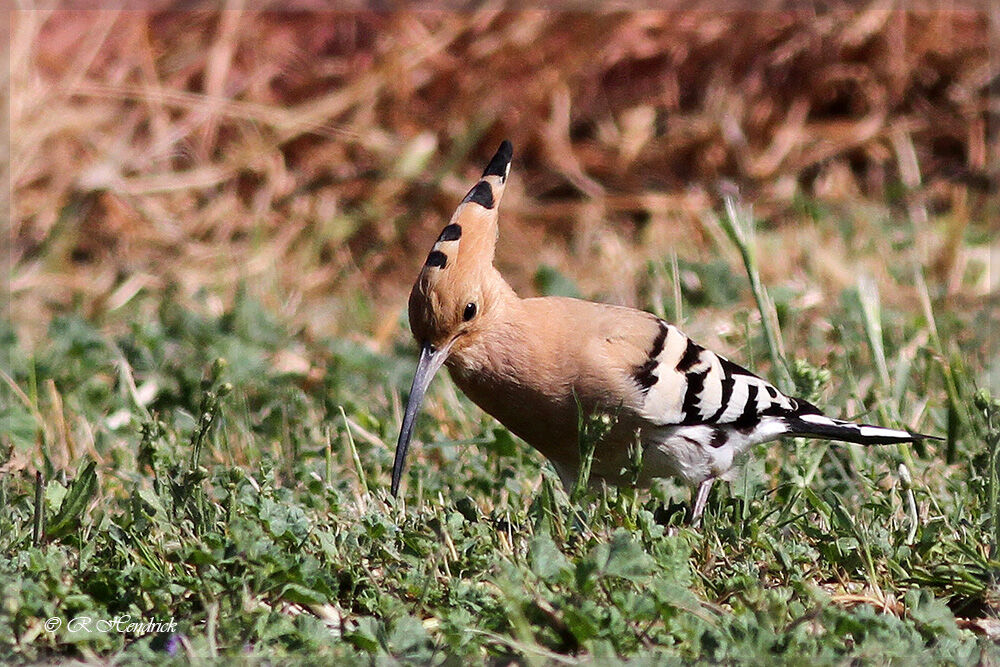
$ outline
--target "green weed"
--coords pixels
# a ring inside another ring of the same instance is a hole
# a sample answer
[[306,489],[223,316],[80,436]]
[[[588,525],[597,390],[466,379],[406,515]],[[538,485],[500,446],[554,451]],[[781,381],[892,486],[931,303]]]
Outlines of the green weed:
[[[373,658],[436,663],[515,660],[529,665],[592,660],[806,662],[917,660],[968,664],[996,654],[995,646],[969,629],[996,617],[999,583],[997,400],[975,386],[973,366],[945,354],[962,321],[938,318],[931,353],[915,351],[912,341],[929,327],[924,315],[893,312],[869,295],[865,303],[850,295],[829,306],[829,319],[841,323],[822,366],[799,359],[784,367],[799,392],[844,409],[937,432],[948,424],[950,396],[963,402],[953,444],[956,464],[944,465],[944,447],[902,455],[894,448],[829,447],[808,441],[763,450],[739,481],[715,493],[699,532],[682,521],[688,492],[667,481],[646,494],[580,485],[571,504],[546,464],[439,379],[422,420],[403,499],[395,503],[386,494],[399,405],[413,362],[407,347],[382,355],[347,340],[303,341],[243,292],[223,314],[211,317],[167,298],[147,315],[100,327],[72,313],[53,320],[46,345],[14,348],[0,393],[4,413],[0,483],[0,660],[24,662],[71,658],[140,661],[189,656],[255,659],[288,656],[367,663]],[[175,621],[173,632],[70,631],[72,618]],[[810,327],[791,297],[785,305],[787,349],[809,349]],[[750,336],[747,356],[774,354],[774,339]]]

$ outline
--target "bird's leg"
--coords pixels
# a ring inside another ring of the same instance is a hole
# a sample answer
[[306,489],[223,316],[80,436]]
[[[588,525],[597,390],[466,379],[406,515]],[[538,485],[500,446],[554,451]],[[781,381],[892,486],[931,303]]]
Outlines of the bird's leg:
[[714,478],[710,477],[700,483],[696,492],[692,510],[691,525],[696,528],[700,526],[702,515],[706,506],[710,491],[714,482]]

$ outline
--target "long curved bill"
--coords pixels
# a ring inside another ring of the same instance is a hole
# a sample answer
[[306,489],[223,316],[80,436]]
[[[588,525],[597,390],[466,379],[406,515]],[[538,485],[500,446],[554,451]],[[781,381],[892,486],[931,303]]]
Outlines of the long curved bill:
[[451,345],[436,350],[430,343],[425,343],[422,347],[416,370],[413,379],[395,452],[395,456],[392,474],[391,493],[394,497],[397,495],[413,430],[414,422],[429,384],[446,359],[450,351]]

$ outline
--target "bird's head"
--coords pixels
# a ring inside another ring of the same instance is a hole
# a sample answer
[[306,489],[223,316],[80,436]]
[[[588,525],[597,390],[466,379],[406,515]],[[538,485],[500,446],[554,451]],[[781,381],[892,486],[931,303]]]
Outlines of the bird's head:
[[481,178],[465,197],[431,249],[410,294],[409,303],[409,319],[412,332],[421,350],[396,450],[392,481],[392,494],[396,495],[412,433],[414,420],[430,381],[449,356],[475,338],[476,332],[487,326],[507,288],[493,266],[498,230],[498,207],[504,191],[512,156],[512,145],[505,139],[487,166]]

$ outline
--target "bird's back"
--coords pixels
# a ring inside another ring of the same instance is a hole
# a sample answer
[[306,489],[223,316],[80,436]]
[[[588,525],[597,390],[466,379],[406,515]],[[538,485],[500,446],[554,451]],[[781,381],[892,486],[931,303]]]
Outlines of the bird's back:
[[[597,446],[593,475],[615,482],[637,435],[647,447],[672,425],[681,423],[685,397],[684,373],[676,370],[690,342],[680,331],[648,313],[635,309],[560,297],[517,299],[509,305],[506,314],[478,339],[448,360],[451,374],[458,387],[478,405],[555,463],[561,474],[575,471],[578,465],[578,426],[582,414],[607,413],[616,425]],[[675,466],[658,461],[655,449],[649,462],[650,473],[676,474]]]
[[582,414],[606,413],[615,424],[595,449],[592,475],[616,484],[629,461],[631,446],[638,441],[644,448],[642,482],[665,476],[679,476],[692,484],[727,473],[738,456],[755,443],[770,440],[789,430],[784,415],[819,412],[810,404],[787,397],[760,377],[695,343],[675,327],[645,311],[561,297],[519,299],[513,296],[502,317],[448,362],[454,381],[474,402],[555,463],[564,479],[573,479],[579,464],[578,428]]

